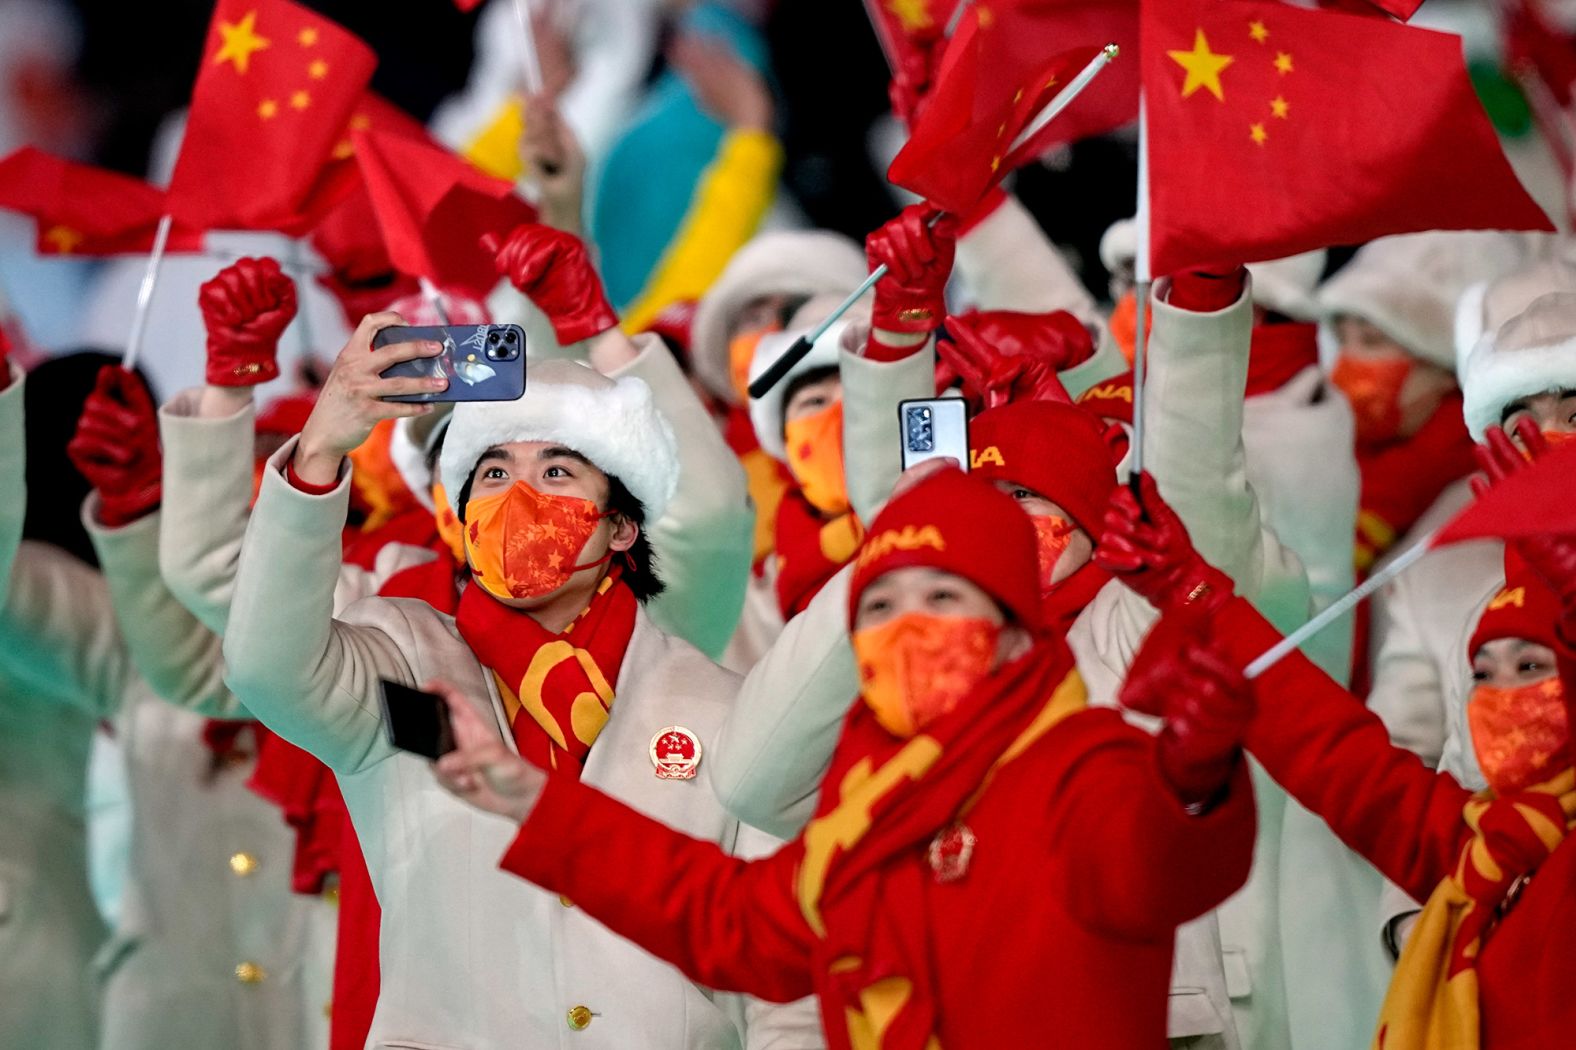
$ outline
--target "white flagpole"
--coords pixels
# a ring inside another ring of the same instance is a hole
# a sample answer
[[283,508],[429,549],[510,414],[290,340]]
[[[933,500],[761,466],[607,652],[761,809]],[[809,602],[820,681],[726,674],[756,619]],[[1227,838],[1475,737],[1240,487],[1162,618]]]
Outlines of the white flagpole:
[[540,94],[544,87],[544,80],[537,51],[528,0],[513,0],[520,33],[524,79],[527,93],[534,96]]
[[1135,260],[1135,314],[1136,326],[1133,368],[1133,438],[1130,462],[1130,477],[1136,495],[1139,477],[1143,471],[1144,412],[1145,400],[1144,391],[1149,303],[1152,288],[1148,157],[1147,152],[1147,118],[1141,93],[1139,106],[1137,197],[1135,212],[1136,243]]
[[122,368],[129,372],[135,369],[141,350],[147,326],[153,294],[173,223],[173,215],[165,214],[159,221],[145,271],[139,288],[132,327],[122,361]]

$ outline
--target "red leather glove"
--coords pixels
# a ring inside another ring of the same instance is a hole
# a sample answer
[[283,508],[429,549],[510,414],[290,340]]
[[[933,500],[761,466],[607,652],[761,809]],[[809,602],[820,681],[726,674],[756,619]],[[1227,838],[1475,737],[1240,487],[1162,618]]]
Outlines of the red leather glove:
[[1162,777],[1185,806],[1207,806],[1225,789],[1236,768],[1245,735],[1256,710],[1251,688],[1239,670],[1202,642],[1189,637],[1180,647],[1159,655],[1140,655],[1122,688],[1119,701],[1124,708],[1162,717],[1165,723],[1156,740],[1156,758]]
[[1085,360],[1094,347],[1090,335],[1080,322],[1063,310],[1041,315],[1003,311],[973,312],[947,318],[945,324],[953,340],[937,342],[937,354],[963,381],[964,394],[976,412],[1013,401],[1036,400],[1071,401],[1056,373]]
[[928,205],[911,205],[866,238],[866,256],[872,270],[884,263],[889,272],[876,283],[872,322],[874,328],[897,332],[929,332],[940,324],[945,314],[944,290],[953,265],[956,236],[956,220],[944,214],[932,227],[927,221],[933,212]]
[[107,365],[99,372],[94,389],[86,401],[74,436],[67,446],[67,456],[100,495],[99,520],[108,527],[119,527],[137,519],[157,508],[161,497],[161,459],[156,412],[148,390],[138,377],[115,365]]
[[482,249],[494,254],[498,273],[506,278],[548,317],[559,343],[566,346],[586,340],[616,325],[618,320],[582,241],[572,234],[537,223],[526,223],[515,228],[502,243],[493,233],[481,236]]
[[295,283],[282,272],[277,262],[270,258],[241,258],[200,286],[199,306],[207,333],[206,382],[218,386],[253,386],[278,377],[277,350],[280,337],[298,311]]
[[[1524,469],[1548,452],[1549,446],[1535,422],[1529,418],[1522,418],[1514,429],[1523,446],[1519,449],[1502,428],[1495,426],[1486,430],[1484,444],[1476,446],[1474,451],[1487,477],[1473,479],[1474,490],[1480,497],[1492,487]],[[1547,535],[1521,538],[1512,541],[1517,552],[1545,581],[1558,596],[1569,620],[1576,612],[1576,537]]]
[[1093,557],[1097,564],[1123,581],[1163,613],[1184,610],[1208,615],[1231,598],[1234,584],[1226,575],[1207,563],[1196,551],[1179,516],[1164,502],[1152,477],[1146,472],[1141,477],[1142,506],[1129,487],[1119,488],[1113,496],[1105,518],[1105,532]]

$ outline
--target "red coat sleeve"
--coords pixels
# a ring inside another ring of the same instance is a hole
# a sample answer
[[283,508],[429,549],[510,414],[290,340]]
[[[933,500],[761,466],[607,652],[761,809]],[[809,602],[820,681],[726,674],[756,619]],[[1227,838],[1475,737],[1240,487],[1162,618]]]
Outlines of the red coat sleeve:
[[1065,898],[1073,915],[1091,928],[1129,939],[1169,939],[1177,926],[1216,907],[1245,882],[1251,865],[1256,820],[1251,784],[1243,765],[1231,781],[1225,797],[1207,813],[1192,817],[1160,777],[1153,738],[1123,722],[1114,711],[1090,711],[1075,716],[1058,729],[1057,751],[1072,758],[1062,775],[1052,781],[1052,827],[1059,854],[1070,859],[1052,869],[1061,873]]
[[802,848],[796,840],[772,856],[751,863],[727,855],[715,844],[688,837],[568,777],[554,777],[502,860],[501,867],[566,898],[618,934],[673,964],[702,985],[779,1002],[793,1001],[813,992],[810,960],[813,937],[795,902],[793,882]]
[[[1383,723],[1355,698],[1296,651],[1255,680],[1258,712],[1248,732],[1247,747],[1272,777],[1309,810],[1319,815],[1339,838],[1414,897],[1423,900],[1453,868],[1469,832],[1461,812],[1472,795],[1451,776],[1428,769],[1414,754],[1391,744]],[[1236,598],[1219,613],[1214,630],[1234,661],[1242,667],[1282,638],[1244,599]]]

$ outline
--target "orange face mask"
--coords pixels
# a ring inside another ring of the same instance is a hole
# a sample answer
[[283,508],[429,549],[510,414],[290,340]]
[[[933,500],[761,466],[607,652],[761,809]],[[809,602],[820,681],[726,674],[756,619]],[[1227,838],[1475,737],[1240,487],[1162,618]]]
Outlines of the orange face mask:
[[1576,432],[1543,429],[1541,433],[1546,444],[1552,449],[1576,440]]
[[1040,590],[1042,594],[1048,593],[1054,585],[1053,576],[1055,568],[1061,557],[1070,545],[1077,526],[1067,519],[1054,515],[1033,515],[1031,520],[1036,532],[1038,556]]
[[921,613],[905,613],[879,626],[854,632],[852,642],[860,673],[862,696],[880,724],[895,736],[907,738],[953,710],[991,670],[1001,627],[988,620],[977,618],[944,617]]
[[812,415],[788,422],[783,429],[789,468],[808,501],[825,515],[832,516],[840,515],[849,509],[844,473],[843,440],[843,403],[839,401]]
[[762,328],[746,330],[733,336],[729,342],[728,351],[729,377],[733,389],[742,403],[748,404],[749,400],[748,388],[749,374],[759,342],[765,335],[778,330],[776,325]]
[[465,548],[475,581],[491,595],[503,599],[526,599],[542,597],[564,586],[575,572],[595,567],[611,559],[612,552],[593,562],[578,565],[576,560],[606,514],[589,499],[543,494],[523,481],[517,481],[506,491],[470,500],[466,505]]
[[1570,763],[1568,718],[1560,680],[1556,675],[1538,682],[1509,689],[1479,684],[1473,691],[1466,710],[1474,752],[1489,786],[1501,797],[1538,785]]
[[442,484],[435,481],[432,485],[430,491],[434,506],[434,515],[439,536],[447,546],[457,562],[464,562],[466,558],[464,535],[465,528],[449,504]]
[[[1108,327],[1114,341],[1123,354],[1129,366],[1132,366],[1136,351],[1137,329],[1136,304],[1136,292],[1130,289],[1117,301],[1108,322]],[[1153,319],[1153,309],[1146,316],[1146,336],[1152,331]]]
[[1401,423],[1400,398],[1402,388],[1412,368],[1411,358],[1361,359],[1344,354],[1338,358],[1330,376],[1331,383],[1340,390],[1352,407],[1356,425],[1356,437],[1359,444],[1374,444],[1392,440],[1399,434]]

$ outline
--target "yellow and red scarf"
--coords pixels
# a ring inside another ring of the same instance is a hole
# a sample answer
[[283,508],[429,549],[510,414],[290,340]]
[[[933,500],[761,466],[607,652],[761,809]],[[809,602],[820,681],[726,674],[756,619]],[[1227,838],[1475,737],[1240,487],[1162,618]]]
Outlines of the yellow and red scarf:
[[776,588],[781,612],[785,620],[803,611],[824,585],[853,557],[864,537],[865,529],[851,510],[831,518],[824,517],[796,488],[784,495],[777,509],[775,536],[777,563]]
[[526,612],[503,605],[478,586],[467,586],[459,600],[455,627],[481,663],[492,672],[521,755],[543,767],[579,778],[589,749],[608,720],[621,663],[634,629],[638,602],[616,567],[602,582],[588,606],[566,630],[557,635],[545,629]]
[[1473,833],[1462,849],[1455,871],[1432,892],[1405,946],[1384,1003],[1374,1043],[1375,1050],[1476,1050],[1481,1045],[1477,959],[1510,891],[1525,876],[1531,875],[1565,838],[1576,822],[1576,770],[1568,769],[1550,781],[1511,797],[1476,796],[1464,807],[1463,818]]
[[931,840],[965,816],[1001,766],[1015,759],[1061,720],[1086,708],[1086,693],[1065,644],[1058,640],[1037,645],[1032,652],[988,678],[957,710],[908,739],[897,739],[880,727],[866,705],[858,702],[849,716],[821,794],[817,815],[802,834],[803,856],[795,877],[799,907],[818,941],[814,963],[830,1050],[939,1050],[935,1012],[937,981],[925,918],[926,870],[915,858]]

